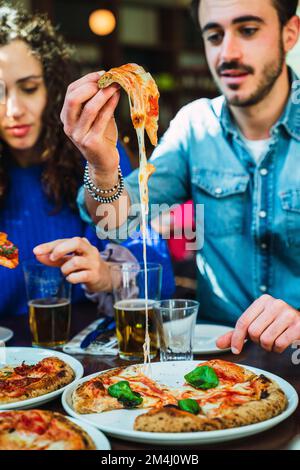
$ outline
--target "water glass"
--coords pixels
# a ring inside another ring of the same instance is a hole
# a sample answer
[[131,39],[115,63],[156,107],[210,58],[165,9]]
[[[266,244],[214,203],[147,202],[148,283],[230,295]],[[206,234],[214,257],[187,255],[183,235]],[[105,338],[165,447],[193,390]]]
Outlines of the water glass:
[[159,337],[160,349],[160,361],[193,360],[193,339],[199,304],[197,301],[180,299],[172,299],[158,302],[154,304],[155,315]]

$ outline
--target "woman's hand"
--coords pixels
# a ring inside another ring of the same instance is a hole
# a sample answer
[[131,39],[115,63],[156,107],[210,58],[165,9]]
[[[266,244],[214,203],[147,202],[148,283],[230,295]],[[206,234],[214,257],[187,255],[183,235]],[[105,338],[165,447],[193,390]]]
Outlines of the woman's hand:
[[118,177],[119,154],[116,148],[118,133],[114,117],[114,112],[119,100],[120,92],[120,85],[114,84],[104,89],[99,89],[98,84],[99,77],[105,72],[95,72],[87,75],[70,84],[67,90],[63,107],[61,114],[61,119],[64,125],[64,130],[66,134],[78,148],[89,163],[92,175],[95,173],[102,181],[104,186],[114,185]]
[[276,299],[269,295],[263,295],[254,302],[243,314],[236,323],[235,330],[220,337],[217,341],[217,346],[221,349],[231,347],[233,353],[238,354],[242,351],[245,339],[248,337],[267,351],[281,353],[285,351],[293,342],[300,339],[300,312],[280,299]]
[[49,266],[59,267],[69,283],[74,284],[84,284],[88,291],[92,293],[101,291],[108,292],[112,292],[112,286],[110,269],[109,264],[103,260],[97,248],[91,245],[87,238],[73,237],[75,238],[57,240],[37,246],[33,251],[37,259],[42,263]]

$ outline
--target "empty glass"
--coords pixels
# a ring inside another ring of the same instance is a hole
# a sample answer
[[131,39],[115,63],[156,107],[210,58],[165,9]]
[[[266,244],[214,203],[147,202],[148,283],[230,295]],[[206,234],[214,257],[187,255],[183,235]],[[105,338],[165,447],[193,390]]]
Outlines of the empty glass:
[[159,337],[160,349],[160,361],[193,360],[193,338],[199,305],[198,301],[177,299],[159,301],[154,304],[155,315]]

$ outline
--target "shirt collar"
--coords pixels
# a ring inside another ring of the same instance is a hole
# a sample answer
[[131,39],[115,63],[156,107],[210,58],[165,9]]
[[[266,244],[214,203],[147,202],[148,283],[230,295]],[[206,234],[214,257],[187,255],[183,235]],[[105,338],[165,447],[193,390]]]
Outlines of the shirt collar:
[[[291,88],[289,99],[281,116],[272,128],[271,135],[277,134],[277,129],[283,126],[289,135],[299,141],[300,141],[300,82],[299,78],[293,70],[289,68]],[[231,114],[224,97],[221,110],[220,119],[221,124],[225,133],[235,138],[239,135],[237,127]]]

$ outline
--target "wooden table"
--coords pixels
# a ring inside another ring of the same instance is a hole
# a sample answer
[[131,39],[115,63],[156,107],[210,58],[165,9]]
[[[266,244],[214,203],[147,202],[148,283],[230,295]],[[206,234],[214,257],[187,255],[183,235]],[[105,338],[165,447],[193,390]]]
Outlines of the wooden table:
[[[291,442],[300,431],[300,406],[289,419],[272,429],[256,436],[233,441],[227,443],[194,447],[189,449],[207,449],[211,450],[218,449],[251,450],[271,450],[288,448]],[[236,357],[230,353],[222,354],[223,359],[260,368],[280,376],[292,384],[300,394],[300,365],[293,365],[291,357],[294,351],[290,349],[281,355],[266,352],[252,343],[248,342],[240,356]],[[31,346],[27,317],[12,317],[0,320],[1,326],[11,328],[14,332],[14,336],[7,346]],[[85,375],[120,365],[128,365],[128,362],[112,357],[105,357],[101,358],[93,356],[76,355],[77,359],[83,364]],[[72,335],[77,333],[90,323],[96,319],[95,305],[85,303],[73,307],[72,330]],[[109,437],[113,450],[154,449],[164,449],[175,450],[167,447],[160,447],[156,445],[145,445],[128,442]],[[41,408],[64,412],[59,398],[41,407]],[[206,359],[213,358],[208,356],[202,357],[198,356],[197,358]]]

